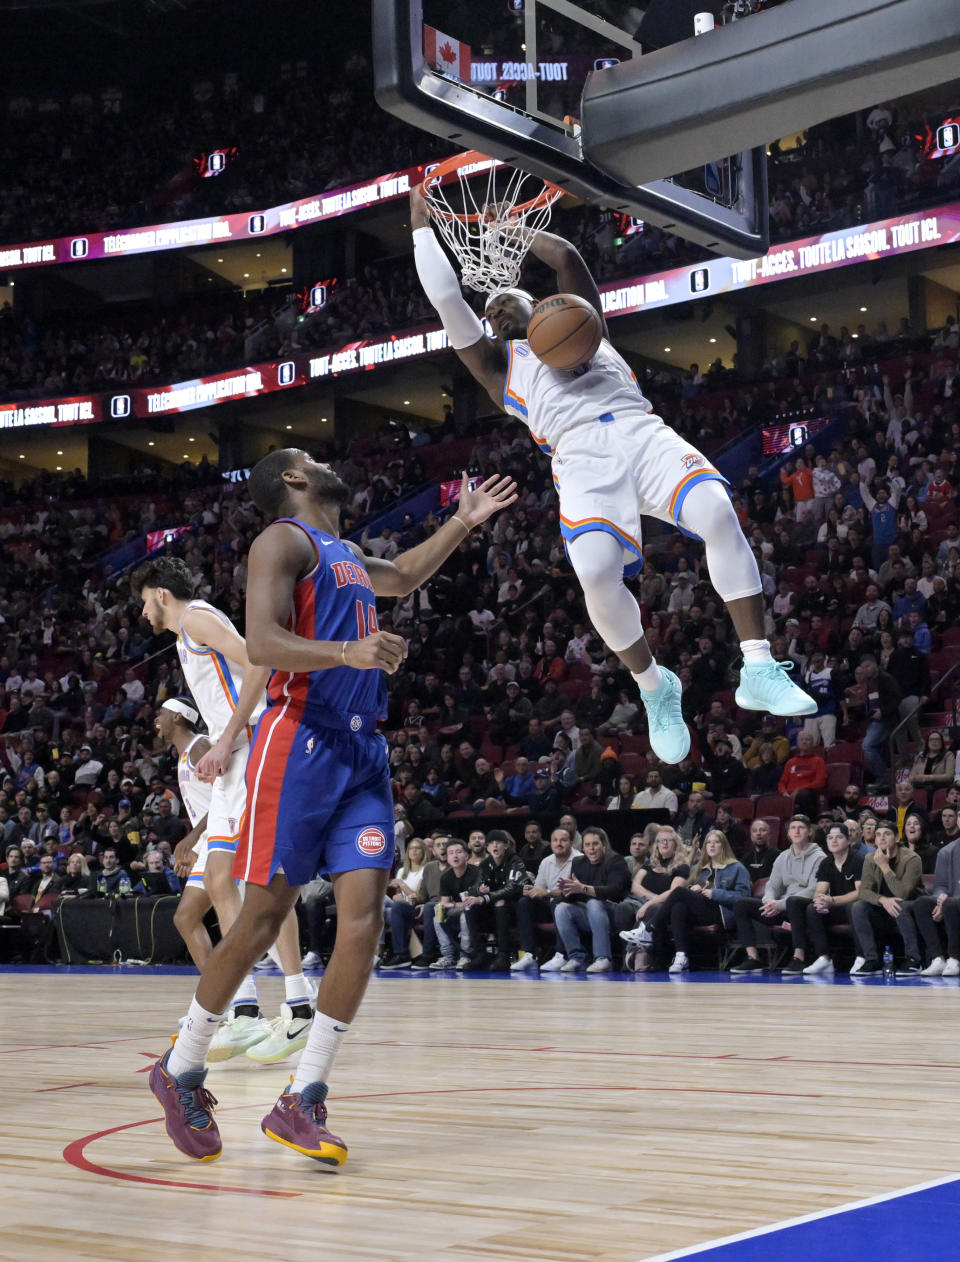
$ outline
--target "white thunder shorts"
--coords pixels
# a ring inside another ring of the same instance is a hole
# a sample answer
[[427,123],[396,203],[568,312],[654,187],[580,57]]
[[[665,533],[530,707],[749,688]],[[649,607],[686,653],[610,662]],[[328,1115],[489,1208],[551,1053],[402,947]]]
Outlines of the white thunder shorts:
[[187,887],[203,888],[206,863],[208,855],[208,834],[206,830],[195,848],[196,860],[186,881]]
[[235,854],[239,838],[241,820],[246,808],[246,793],[245,774],[249,751],[249,741],[244,737],[234,749],[229,768],[225,774],[214,781],[208,815],[207,835],[209,852],[226,851]]
[[678,520],[686,496],[697,483],[713,480],[727,482],[703,454],[653,414],[635,414],[585,422],[564,434],[552,459],[552,471],[560,502],[561,534],[567,544],[586,532],[600,530],[617,537],[624,549],[624,574],[631,577],[642,569],[641,515],[649,515],[679,526]]

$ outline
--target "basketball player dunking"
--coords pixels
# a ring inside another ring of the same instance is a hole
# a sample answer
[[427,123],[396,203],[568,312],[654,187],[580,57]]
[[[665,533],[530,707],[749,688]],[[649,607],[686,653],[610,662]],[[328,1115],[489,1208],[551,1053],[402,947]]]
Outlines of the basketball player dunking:
[[[536,299],[515,287],[492,293],[485,304],[493,339],[464,299],[455,273],[433,233],[428,206],[419,185],[411,194],[411,214],[416,268],[426,295],[438,313],[458,357],[499,407],[524,422],[539,447],[550,455],[560,502],[561,531],[596,631],[632,672],[647,711],[651,747],[664,762],[678,763],[686,756],[691,741],[681,713],[681,687],[676,675],[655,663],[644,637],[639,606],[622,581],[642,568],[640,515],[655,516],[704,541],[711,583],[725,602],[739,638],[744,661],[736,697],[739,707],[788,716],[812,713],[817,704],[788,679],[784,665],[774,661],[764,631],[764,604],[758,568],[723,485],[723,477],[696,448],[654,416],[628,365],[605,338],[590,361],[574,371],[553,370],[535,358],[525,335]],[[575,294],[603,313],[598,289],[577,249],[559,236],[542,231],[534,234],[531,252],[556,271],[558,291]]]
[[209,957],[185,1024],[173,1048],[152,1069],[149,1085],[165,1109],[167,1133],[181,1151],[198,1160],[213,1160],[222,1152],[211,1096],[203,1086],[208,1047],[236,985],[272,939],[297,898],[298,888],[319,873],[331,875],[338,913],[335,949],[322,980],[308,1041],[291,1082],[260,1126],[271,1139],[322,1162],[340,1166],[347,1156],[346,1144],[326,1128],[327,1081],[333,1061],[366,988],[383,922],[382,906],[394,854],[393,813],[386,742],[376,729],[385,708],[384,672],[395,673],[407,651],[404,639],[378,629],[375,596],[406,596],[427,580],[475,527],[516,499],[515,483],[495,476],[471,493],[465,482],[456,514],[425,542],[390,561],[369,558],[339,537],[339,510],[350,491],[331,469],[297,450],[279,450],[263,458],[250,473],[249,490],[254,502],[272,522],[256,540],[249,553],[246,629],[251,661],[275,667],[269,686],[269,706],[258,723],[247,768],[248,803],[234,870],[246,883],[246,898],[230,931]]
[[[208,811],[207,844],[203,882],[216,910],[222,934],[227,933],[240,910],[241,896],[232,872],[241,819],[246,808],[245,772],[253,724],[265,708],[268,670],[250,665],[244,640],[224,613],[206,601],[193,599],[195,580],[183,559],[162,556],[143,565],[132,577],[131,588],[143,600],[143,612],[156,633],[166,630],[177,632],[177,646],[184,677],[210,735],[211,746],[196,762],[196,776],[213,782]],[[310,1024],[315,987],[301,972],[297,919],[293,910],[279,930],[275,949],[285,976],[286,1001],[277,1020],[270,1022],[260,1012],[256,983],[252,972],[243,979],[232,1001],[232,1014],[218,1031],[209,1057],[213,1062],[246,1053],[250,1059],[273,1061],[304,1047]]]

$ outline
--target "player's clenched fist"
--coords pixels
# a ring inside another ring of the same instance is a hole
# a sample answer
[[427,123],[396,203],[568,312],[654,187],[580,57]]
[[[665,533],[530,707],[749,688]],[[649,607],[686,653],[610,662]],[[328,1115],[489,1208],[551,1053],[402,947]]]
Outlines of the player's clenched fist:
[[379,631],[360,640],[346,642],[343,654],[345,664],[356,669],[381,669],[390,674],[394,674],[407,654],[407,644],[403,638],[388,632]]

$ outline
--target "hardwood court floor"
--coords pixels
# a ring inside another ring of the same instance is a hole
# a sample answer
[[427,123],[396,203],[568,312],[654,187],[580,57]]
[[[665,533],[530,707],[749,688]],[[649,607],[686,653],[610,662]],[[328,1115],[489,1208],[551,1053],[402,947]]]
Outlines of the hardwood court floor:
[[[960,1090],[958,987],[730,983],[575,978],[392,976],[375,978],[334,1073],[330,1124],[350,1145],[350,1161],[336,1173],[267,1141],[258,1126],[289,1074],[289,1066],[258,1067],[242,1057],[210,1070],[225,1151],[214,1165],[191,1163],[172,1149],[144,1072],[164,1049],[193,988],[192,976],[125,971],[0,973],[0,1257],[44,1259],[361,1259],[365,1262],[448,1259],[499,1262],[628,1262],[960,1171],[956,1103]],[[272,1016],[282,995],[279,979],[261,982],[261,999]]]

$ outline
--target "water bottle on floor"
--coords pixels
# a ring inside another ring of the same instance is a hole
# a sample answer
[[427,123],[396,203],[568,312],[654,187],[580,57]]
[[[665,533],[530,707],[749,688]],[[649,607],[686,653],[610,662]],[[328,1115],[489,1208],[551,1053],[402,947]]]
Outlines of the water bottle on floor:
[[888,943],[884,950],[882,960],[883,977],[885,981],[891,981],[895,980],[895,974],[894,959],[891,947]]

